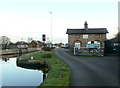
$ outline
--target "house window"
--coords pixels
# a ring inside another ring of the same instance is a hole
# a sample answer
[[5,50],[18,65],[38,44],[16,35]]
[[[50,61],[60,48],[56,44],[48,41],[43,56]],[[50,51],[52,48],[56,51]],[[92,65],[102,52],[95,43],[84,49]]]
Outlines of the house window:
[[83,39],[88,39],[88,35],[83,35]]
[[95,38],[100,38],[100,35],[96,34],[95,33]]
[[119,44],[118,43],[114,43],[114,46],[118,46]]
[[75,35],[75,38],[79,39],[80,37],[80,35]]

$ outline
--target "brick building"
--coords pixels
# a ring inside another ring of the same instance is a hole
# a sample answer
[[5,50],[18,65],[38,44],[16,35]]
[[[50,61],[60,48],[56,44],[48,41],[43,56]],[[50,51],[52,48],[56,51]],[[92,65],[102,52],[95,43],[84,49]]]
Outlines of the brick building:
[[89,47],[87,48],[91,47],[89,48],[94,47],[92,48],[96,47],[100,47],[104,48],[104,42],[106,39],[106,33],[108,33],[107,29],[105,28],[88,28],[87,20],[86,22],[85,20],[84,28],[82,29],[67,29],[66,35],[67,33],[68,35],[68,44],[70,48],[77,47],[77,48],[84,47]]

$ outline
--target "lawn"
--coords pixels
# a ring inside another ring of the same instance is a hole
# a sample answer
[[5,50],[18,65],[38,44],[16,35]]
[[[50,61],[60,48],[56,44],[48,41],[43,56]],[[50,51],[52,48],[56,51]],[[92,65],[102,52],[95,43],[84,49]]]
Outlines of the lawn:
[[[49,58],[42,58],[40,54],[38,53],[33,53],[35,54],[28,55],[23,57],[23,59],[31,59],[29,58],[33,57],[33,59],[37,60],[41,60],[48,61],[50,64],[50,71],[48,72],[48,76],[47,77],[44,81],[40,86],[69,86],[70,82],[70,68],[63,62],[59,59],[54,56],[53,56]],[[50,51],[46,53],[53,53],[53,50]]]

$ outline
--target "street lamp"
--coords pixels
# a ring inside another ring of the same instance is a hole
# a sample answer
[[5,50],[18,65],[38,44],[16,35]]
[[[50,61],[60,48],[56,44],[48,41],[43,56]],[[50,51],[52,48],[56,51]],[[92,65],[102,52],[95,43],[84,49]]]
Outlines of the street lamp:
[[52,43],[52,12],[50,12],[51,16],[51,45]]

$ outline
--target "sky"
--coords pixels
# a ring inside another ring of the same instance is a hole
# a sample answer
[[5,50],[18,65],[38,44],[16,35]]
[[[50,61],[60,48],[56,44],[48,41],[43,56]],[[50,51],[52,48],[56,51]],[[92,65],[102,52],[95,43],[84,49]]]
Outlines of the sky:
[[[84,22],[87,21],[88,23],[88,27],[91,28],[107,28],[108,32],[107,37],[109,39],[113,37],[118,31],[118,1],[120,0],[0,0],[0,36],[6,36],[10,38],[12,42],[21,41],[21,38],[23,38],[23,41],[27,41],[29,37],[30,38],[33,38],[34,40],[38,40],[42,41],[42,34],[46,34],[46,38],[50,38],[48,39],[51,40],[51,14],[52,16],[52,41],[53,43],[66,42],[67,44],[68,39],[68,35],[66,34],[67,28],[84,28]],[[52,12],[52,14],[49,13]]]

